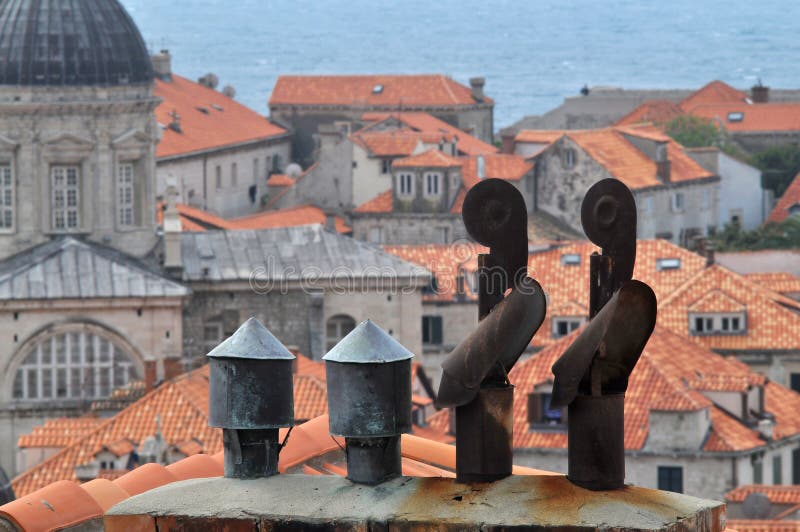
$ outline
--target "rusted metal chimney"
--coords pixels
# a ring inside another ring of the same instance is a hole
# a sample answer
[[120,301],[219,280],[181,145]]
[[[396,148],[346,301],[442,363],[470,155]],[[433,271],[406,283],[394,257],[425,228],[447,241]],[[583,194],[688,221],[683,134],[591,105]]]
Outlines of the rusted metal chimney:
[[278,457],[280,448],[278,428],[292,426],[294,422],[293,401],[293,363],[295,358],[256,318],[250,318],[237,331],[208,354],[210,362],[209,426],[223,428],[224,464],[224,476],[230,478],[256,478],[278,474]]
[[602,254],[593,254],[590,259],[590,323],[581,333],[553,366],[554,380],[551,408],[568,407],[568,479],[579,486],[594,490],[618,489],[624,487],[625,469],[624,442],[624,396],[630,376],[653,330],[656,319],[656,298],[649,286],[632,279],[636,249],[636,205],[630,190],[618,180],[606,179],[597,183],[587,192],[582,205],[582,226],[590,240],[602,248]]
[[[510,475],[512,470],[513,386],[508,379],[508,373],[526,348],[545,317],[546,301],[539,283],[527,276],[527,213],[524,200],[518,190],[506,181],[487,178],[470,189],[462,208],[465,226],[472,237],[480,243],[490,247],[490,253],[479,255],[479,324],[477,329],[452,352],[442,364],[443,374],[436,403],[438,407],[455,407],[456,447],[456,475],[459,482],[493,481]],[[513,288],[508,296],[504,297],[507,288]]]
[[346,438],[347,478],[354,482],[373,485],[401,475],[401,458],[400,435],[411,431],[411,359],[414,355],[371,321],[367,320],[360,324],[323,357],[326,368],[330,433]]

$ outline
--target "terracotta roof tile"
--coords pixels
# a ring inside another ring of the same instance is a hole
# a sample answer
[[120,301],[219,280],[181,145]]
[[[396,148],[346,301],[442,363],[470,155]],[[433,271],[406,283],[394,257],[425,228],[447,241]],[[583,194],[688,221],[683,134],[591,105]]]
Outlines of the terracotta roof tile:
[[521,130],[515,137],[515,142],[520,143],[550,144],[563,137],[566,133],[565,131],[557,130]]
[[36,493],[21,497],[14,501],[0,507],[0,514],[12,521],[22,530],[29,532],[47,532],[72,526],[93,518],[103,516],[103,509],[87,491],[83,489],[75,482],[65,480],[52,483]]
[[82,484],[79,486],[83,489],[97,502],[104,512],[117,503],[130,497],[130,494],[128,493],[117,484],[113,483],[111,480],[98,478]]
[[[800,330],[800,304],[779,294],[772,292],[721,266],[715,265],[698,272],[681,286],[676,288],[668,298],[662,301],[659,307],[659,323],[664,326],[680,334],[688,335],[689,325],[687,310],[698,304],[712,292],[724,292],[730,299],[740,302],[746,309],[746,330],[739,334],[710,334],[689,336],[694,341],[714,350],[800,350],[800,339],[794,331]],[[722,305],[721,309],[729,309],[728,305]]]
[[[326,213],[318,207],[311,205],[301,205],[278,210],[267,211],[228,220],[231,229],[265,229],[316,224],[326,225]],[[348,235],[352,230],[341,216],[335,216],[335,223],[336,231]]]
[[434,138],[406,128],[388,130],[366,131],[360,131],[351,135],[351,140],[366,150],[372,155],[382,157],[404,157],[411,156],[423,143],[438,144],[440,140],[447,140],[442,136]]
[[80,417],[78,418],[63,418],[49,419],[42,425],[35,427],[30,434],[19,436],[17,448],[48,447],[58,448],[65,447],[94,429],[106,420],[95,417]]
[[680,108],[686,111],[690,111],[695,107],[699,105],[725,103],[743,103],[747,98],[746,94],[719,80],[715,80],[707,84],[690,95],[679,104]]
[[707,312],[717,312],[721,313],[730,312],[739,312],[745,310],[745,305],[728,294],[721,290],[711,290],[702,297],[690,305],[687,309],[692,312],[704,313]]
[[162,158],[189,154],[289,134],[286,130],[272,123],[268,119],[221,93],[179,76],[173,74],[171,83],[156,79],[154,91],[155,95],[164,101],[155,110],[156,118],[161,125],[166,126],[173,122],[172,114],[176,112],[180,117],[180,132],[164,126],[162,138],[157,147],[157,157]]
[[461,160],[445,154],[437,149],[430,149],[421,153],[394,160],[392,164],[393,168],[444,168],[459,167],[463,164]]
[[267,181],[268,186],[290,186],[294,185],[295,181],[293,177],[283,174],[272,174]]
[[[756,132],[785,131],[795,131],[800,130],[800,103],[762,103],[756,104],[741,102],[743,103],[732,103],[701,105],[693,107],[690,111],[692,115],[699,117],[717,121],[729,131]],[[737,119],[731,120],[732,113]]]
[[[432,75],[316,75],[312,76],[294,75],[279,76],[269,100],[269,105],[336,105],[384,108],[424,106],[472,106],[478,103],[472,96],[471,89],[444,75],[434,74]],[[486,97],[484,103],[493,103],[492,99]],[[381,87],[381,91],[376,91],[376,87]]]
[[734,532],[796,532],[800,531],[800,525],[797,521],[781,520],[757,520],[735,519],[727,519],[727,530]]
[[356,207],[353,212],[358,213],[388,213],[393,211],[393,192],[391,189],[377,195],[373,198]]
[[[495,178],[512,181],[518,181],[533,169],[533,163],[527,161],[521,156],[510,154],[489,154],[481,156],[484,162],[484,179]],[[476,184],[481,180],[478,175],[478,157],[463,157],[462,178],[466,187],[470,188]]]
[[194,478],[208,478],[220,476],[224,475],[224,467],[210,456],[206,454],[196,454],[166,466],[166,470],[168,471],[179,480],[184,480]]
[[781,196],[773,209],[768,216],[767,221],[778,223],[784,221],[791,214],[790,209],[794,208],[800,211],[800,172],[793,180],[782,196]]
[[726,493],[725,498],[726,502],[744,502],[747,496],[753,493],[760,493],[765,495],[773,504],[790,505],[800,504],[800,486],[796,485],[759,485],[752,484],[740,486]]
[[612,176],[625,183],[629,188],[634,189],[662,186],[663,182],[657,176],[657,164],[625,137],[636,136],[667,143],[667,157],[670,162],[670,182],[683,182],[714,177],[711,173],[705,170],[686,153],[681,145],[667,137],[657,128],[649,124],[633,126],[622,126],[590,130],[538,131],[522,131],[517,136],[517,142],[526,142],[518,139],[535,138],[542,140],[555,137],[556,141],[565,135],[579,146],[600,165],[607,169]]
[[617,121],[615,125],[630,125],[646,123],[652,123],[656,125],[661,125],[666,123],[676,117],[684,114],[684,111],[677,105],[668,100],[649,100],[644,102],[624,117]]
[[390,118],[395,119],[409,128],[419,132],[430,134],[445,134],[450,138],[457,137],[457,150],[465,155],[474,155],[496,153],[498,148],[479,139],[427,113],[417,112],[397,112],[395,113],[366,113],[361,118],[366,122],[382,122]]
[[800,293],[800,276],[787,272],[767,272],[763,273],[749,273],[744,275],[747,279],[767,289],[781,294],[796,293]]
[[[163,384],[124,410],[100,424],[91,432],[75,440],[60,452],[24,472],[11,481],[16,495],[21,496],[36,490],[54,481],[63,479],[76,480],[75,467],[92,461],[95,453],[106,445],[126,439],[139,443],[156,432],[157,426],[156,418],[160,417],[162,434],[166,443],[173,446],[192,440],[201,443],[203,451],[208,454],[216,453],[222,449],[221,430],[208,427],[208,367],[205,366]],[[327,412],[327,406],[324,381],[318,378],[319,372],[324,370],[323,364],[306,359],[298,368],[294,383],[295,399],[295,414],[298,419],[309,419]],[[118,471],[109,478],[121,477]]]
[[[641,450],[645,444],[649,428],[649,414],[651,410],[691,411],[709,407],[711,416],[711,431],[702,449],[706,451],[743,451],[766,445],[758,433],[715,406],[692,386],[692,382],[713,381],[715,390],[739,391],[741,382],[764,383],[764,378],[740,363],[729,360],[661,327],[657,326],[639,362],[631,376],[626,396],[625,421],[625,448],[629,450]],[[514,448],[567,448],[566,431],[538,430],[529,426],[527,412],[527,394],[537,386],[553,381],[551,367],[578,333],[576,332],[553,343],[531,357],[517,364],[509,375],[517,390],[514,403]],[[800,409],[800,395],[773,383],[766,383],[766,409],[776,416],[775,434],[778,439],[800,434],[800,422],[794,420],[790,411]],[[449,424],[449,412],[443,409],[429,419],[429,428],[446,435]]]

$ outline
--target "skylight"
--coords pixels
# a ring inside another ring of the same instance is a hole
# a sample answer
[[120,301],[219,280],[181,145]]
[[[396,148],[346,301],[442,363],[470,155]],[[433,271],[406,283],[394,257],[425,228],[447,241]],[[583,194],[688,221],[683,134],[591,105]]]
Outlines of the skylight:
[[677,258],[660,258],[656,260],[656,271],[669,270],[681,269],[681,259]]
[[727,118],[728,122],[742,122],[744,117],[744,113],[742,112],[732,112],[728,113]]
[[567,266],[579,265],[581,262],[580,255],[576,254],[562,254],[561,261],[562,265],[569,265]]
[[382,84],[378,84],[373,87],[372,92],[374,94],[379,94],[383,92],[384,87]]

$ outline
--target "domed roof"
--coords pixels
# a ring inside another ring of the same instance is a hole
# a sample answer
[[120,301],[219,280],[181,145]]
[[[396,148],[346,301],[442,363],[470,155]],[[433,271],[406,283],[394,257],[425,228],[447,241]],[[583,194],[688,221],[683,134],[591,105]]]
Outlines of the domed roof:
[[153,81],[152,65],[141,35],[132,19],[117,0],[0,0],[0,85],[74,86],[93,85],[117,85]]

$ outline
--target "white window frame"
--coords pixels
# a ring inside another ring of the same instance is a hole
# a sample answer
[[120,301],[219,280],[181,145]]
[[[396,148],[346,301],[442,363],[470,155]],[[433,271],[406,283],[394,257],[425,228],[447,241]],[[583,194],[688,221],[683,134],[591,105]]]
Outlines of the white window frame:
[[[54,231],[61,232],[75,231],[81,229],[81,168],[77,165],[58,164],[50,166],[51,202],[51,227]],[[75,179],[73,183],[69,183],[71,179]]]
[[[710,335],[731,335],[746,334],[747,328],[746,312],[725,313],[689,313],[689,327],[691,335],[697,335],[701,336]],[[702,320],[702,330],[697,327],[698,320]]]
[[124,161],[117,164],[117,220],[120,227],[132,227],[136,225],[135,208],[135,191],[136,179],[135,164],[130,161]]
[[[26,353],[22,362],[16,371],[12,394],[15,400],[33,402],[97,399],[109,397],[114,390],[138,378],[133,358],[109,338],[86,330],[67,330],[43,338],[35,342]],[[59,386],[63,386],[64,394],[58,395]],[[45,394],[45,388],[49,388],[49,393]]]
[[424,183],[423,181],[425,196],[428,197],[438,197],[441,195],[442,175],[440,172],[425,172],[424,177]]
[[10,232],[14,230],[15,224],[15,181],[11,163],[5,162],[0,162],[0,232]]
[[648,195],[643,197],[641,203],[641,210],[642,214],[651,214],[653,211],[653,196]]
[[402,172],[397,175],[398,182],[397,191],[398,197],[403,197],[405,198],[414,196],[414,182],[415,184],[414,174],[409,172]]

